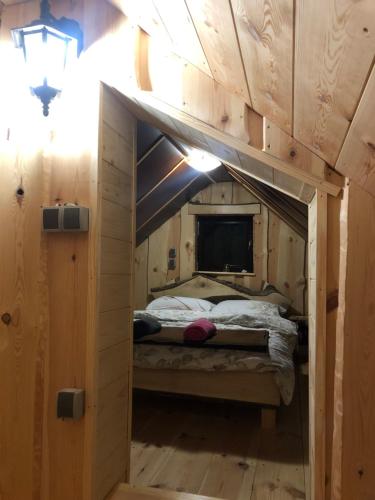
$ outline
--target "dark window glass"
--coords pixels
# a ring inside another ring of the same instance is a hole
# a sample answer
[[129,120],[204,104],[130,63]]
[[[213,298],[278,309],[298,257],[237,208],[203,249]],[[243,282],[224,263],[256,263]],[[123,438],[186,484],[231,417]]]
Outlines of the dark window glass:
[[225,271],[236,272],[240,272],[244,270],[247,272],[253,272],[253,218],[250,216],[198,216],[197,221],[197,251],[198,271],[214,271],[221,272]]

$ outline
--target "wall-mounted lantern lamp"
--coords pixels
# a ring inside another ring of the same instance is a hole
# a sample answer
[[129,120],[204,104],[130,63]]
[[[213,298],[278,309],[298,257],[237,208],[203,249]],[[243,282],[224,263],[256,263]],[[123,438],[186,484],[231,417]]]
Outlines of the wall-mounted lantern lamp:
[[41,0],[40,5],[41,14],[39,19],[24,27],[12,29],[12,34],[16,47],[23,50],[27,71],[28,82],[32,92],[42,101],[44,116],[48,116],[50,103],[62,89],[65,68],[78,57],[83,47],[83,35],[78,22],[64,17],[57,19],[51,14],[49,0]]

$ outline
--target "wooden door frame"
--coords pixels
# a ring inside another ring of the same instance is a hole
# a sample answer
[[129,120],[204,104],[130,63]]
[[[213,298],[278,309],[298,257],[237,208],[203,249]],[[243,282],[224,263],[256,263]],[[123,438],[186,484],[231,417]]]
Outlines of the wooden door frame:
[[[327,228],[328,196],[327,192],[316,189],[315,194],[309,205],[308,257],[309,323],[309,439],[310,491],[307,486],[308,497],[312,500],[323,500],[325,496],[326,456],[326,438],[325,434],[326,424],[325,410],[326,386],[326,312],[327,290]],[[135,112],[132,106],[131,111]]]
[[310,489],[309,493],[311,500],[325,499],[326,455],[326,340],[326,318],[327,284],[327,208],[328,197],[327,193],[317,190],[309,206],[308,227],[308,284],[309,338],[309,450],[310,476]]

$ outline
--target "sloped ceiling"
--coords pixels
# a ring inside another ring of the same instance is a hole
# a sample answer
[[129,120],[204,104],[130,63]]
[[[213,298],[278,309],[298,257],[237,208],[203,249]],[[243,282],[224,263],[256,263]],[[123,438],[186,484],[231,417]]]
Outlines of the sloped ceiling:
[[307,232],[307,206],[247,176],[243,175],[224,165],[207,174],[203,174],[190,167],[184,160],[183,147],[173,138],[166,135],[156,128],[142,121],[138,121],[137,140],[137,195],[136,218],[136,239],[138,245],[167,220],[180,210],[182,206],[208,185],[215,182],[234,181],[240,182],[244,188],[249,190],[301,235],[306,238]]
[[[225,89],[307,148],[342,174],[353,179],[371,194],[375,195],[375,157],[374,153],[375,135],[375,35],[375,2],[371,0],[300,0],[198,0],[109,0],[161,45],[167,45],[181,60],[181,68],[185,61],[220,87]],[[202,93],[208,88],[202,86]]]

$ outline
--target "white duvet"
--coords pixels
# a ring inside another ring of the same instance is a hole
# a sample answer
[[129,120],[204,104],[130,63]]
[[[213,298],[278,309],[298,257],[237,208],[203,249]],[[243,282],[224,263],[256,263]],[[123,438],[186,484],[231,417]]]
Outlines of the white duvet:
[[[292,357],[297,338],[297,329],[295,323],[281,317],[273,305],[262,302],[252,301],[251,309],[238,310],[237,312],[222,312],[226,307],[217,307],[210,311],[161,310],[143,311],[135,311],[134,315],[135,319],[151,317],[155,318],[164,326],[185,327],[190,323],[200,318],[205,318],[214,323],[217,328],[250,330],[248,335],[251,335],[251,330],[267,330],[269,334],[269,358],[268,365],[270,369],[274,370],[276,382],[279,388],[283,401],[288,405],[291,401],[295,385],[294,366]],[[232,366],[230,365],[223,367],[224,370],[239,369],[234,362]],[[267,363],[263,358],[263,363]]]

